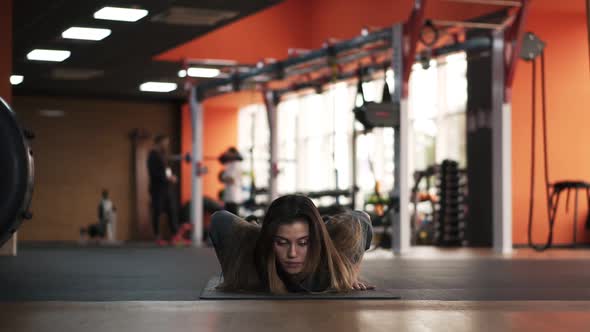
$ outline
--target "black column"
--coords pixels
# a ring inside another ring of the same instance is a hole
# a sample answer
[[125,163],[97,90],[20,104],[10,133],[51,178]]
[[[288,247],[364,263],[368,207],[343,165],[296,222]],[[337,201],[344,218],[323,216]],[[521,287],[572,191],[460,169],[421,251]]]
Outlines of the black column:
[[[492,99],[492,59],[489,51],[467,51],[468,64],[467,69],[468,90],[467,111],[467,141],[468,211],[466,227],[466,241],[469,246],[479,246],[490,247],[492,243],[493,232],[492,213],[492,134],[491,121]],[[491,36],[488,31],[472,31],[467,33],[467,38],[472,38],[478,36]]]

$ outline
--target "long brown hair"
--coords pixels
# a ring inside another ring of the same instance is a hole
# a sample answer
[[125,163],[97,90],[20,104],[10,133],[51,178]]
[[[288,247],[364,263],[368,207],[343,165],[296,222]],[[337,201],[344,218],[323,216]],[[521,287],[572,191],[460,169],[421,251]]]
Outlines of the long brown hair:
[[[345,263],[350,264],[353,268],[357,268],[360,264],[366,248],[367,246],[367,240],[365,232],[363,230],[362,222],[359,218],[359,212],[357,211],[353,213],[345,213],[339,214],[329,217],[326,223],[326,227],[329,234],[338,253],[345,258]],[[368,221],[370,217],[367,214]],[[361,212],[360,214],[365,214]]]
[[255,250],[255,262],[259,277],[266,290],[276,294],[287,293],[287,287],[281,278],[277,269],[276,258],[273,248],[273,239],[280,225],[292,223],[299,220],[305,220],[309,226],[309,237],[307,254],[302,272],[295,276],[290,276],[297,282],[304,280],[318,280],[325,279],[328,289],[338,291],[347,291],[351,289],[355,279],[355,273],[351,264],[342,256],[338,253],[329,235],[326,227],[315,204],[307,197],[299,195],[286,195],[272,202],[264,218]]

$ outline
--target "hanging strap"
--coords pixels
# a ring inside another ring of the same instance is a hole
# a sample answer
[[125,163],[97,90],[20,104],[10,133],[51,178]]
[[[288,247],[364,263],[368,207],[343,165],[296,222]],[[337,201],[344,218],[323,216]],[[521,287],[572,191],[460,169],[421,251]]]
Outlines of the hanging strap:
[[362,99],[364,105],[366,102],[365,96],[363,91],[363,87],[362,70],[363,70],[361,66],[359,64],[359,68],[357,72],[357,76],[358,80],[357,85],[357,97],[360,92]]
[[387,81],[387,67],[385,67],[384,70],[384,85],[382,97],[382,103],[390,103],[392,102],[392,98],[389,87]]

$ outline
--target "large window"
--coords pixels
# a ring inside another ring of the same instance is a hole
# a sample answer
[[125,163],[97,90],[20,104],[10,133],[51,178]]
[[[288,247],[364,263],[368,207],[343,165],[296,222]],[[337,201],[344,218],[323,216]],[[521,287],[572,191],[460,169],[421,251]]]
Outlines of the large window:
[[266,112],[263,105],[254,104],[243,108],[239,111],[238,128],[238,149],[243,156],[242,169],[244,172],[243,183],[247,192],[254,179],[256,188],[260,188],[267,187],[269,179],[269,161],[270,156],[269,149],[269,130]]
[[[352,184],[352,150],[353,128],[357,128],[357,184],[360,189],[359,198],[363,198],[373,192],[376,180],[380,182],[383,194],[392,189],[394,181],[394,133],[392,128],[378,128],[366,134],[361,134],[362,125],[354,122],[352,110],[358,99],[356,85],[341,82],[328,87],[321,93],[294,94],[283,99],[278,106],[279,169],[278,186],[279,194],[349,188]],[[465,54],[460,53],[432,62],[430,68],[426,70],[419,65],[414,66],[410,82],[409,110],[410,128],[410,174],[416,169],[422,169],[446,159],[453,159],[465,166],[465,111],[467,95],[466,68]],[[263,105],[251,105],[240,110],[239,121],[239,148],[245,158],[243,168],[249,175],[253,166],[257,187],[267,187],[269,171],[269,132],[266,112]],[[364,83],[363,88],[367,101],[380,101],[384,85],[383,77]],[[389,87],[393,87],[393,74],[390,70],[386,75]]]
[[430,68],[426,70],[416,63],[413,67],[410,83],[409,108],[410,112],[409,116],[411,123],[410,132],[411,140],[410,144],[412,153],[410,160],[410,169],[423,169],[433,164],[441,162],[446,159],[457,160],[462,167],[466,166],[466,138],[465,116],[467,97],[467,85],[466,74],[467,64],[464,52],[442,58],[437,61],[432,60]]

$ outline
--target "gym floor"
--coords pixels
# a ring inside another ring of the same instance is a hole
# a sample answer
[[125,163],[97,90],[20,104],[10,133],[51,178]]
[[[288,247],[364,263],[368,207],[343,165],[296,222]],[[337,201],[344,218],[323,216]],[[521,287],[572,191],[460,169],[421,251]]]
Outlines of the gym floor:
[[553,250],[537,253],[527,249],[518,249],[509,256],[498,256],[485,249],[454,249],[416,248],[410,256],[401,258],[382,250],[367,253],[363,266],[364,276],[378,287],[390,289],[402,296],[402,300],[272,301],[199,301],[199,294],[209,278],[220,271],[212,249],[174,248],[158,248],[143,246],[112,247],[36,246],[21,247],[18,257],[0,257],[0,330],[62,331],[67,330],[103,331],[114,330],[137,331],[177,331],[193,328],[215,331],[335,330],[346,331],[417,331],[532,330],[537,331],[586,330],[590,314],[590,250]]

